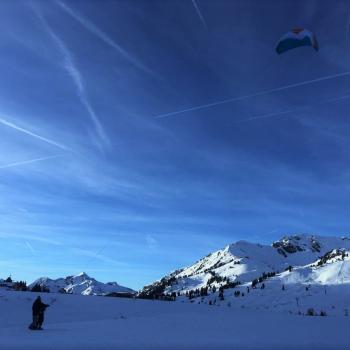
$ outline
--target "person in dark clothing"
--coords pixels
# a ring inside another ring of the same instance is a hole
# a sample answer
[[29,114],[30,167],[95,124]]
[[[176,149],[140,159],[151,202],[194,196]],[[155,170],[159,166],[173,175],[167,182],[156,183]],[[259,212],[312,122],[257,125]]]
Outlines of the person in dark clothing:
[[42,325],[44,320],[44,313],[45,309],[50,305],[42,303],[40,295],[38,296],[36,300],[34,302],[32,306],[32,311],[33,321],[29,328],[35,330],[33,329],[38,330],[42,329]]
[[38,323],[37,325],[39,330],[43,329],[42,328],[42,325],[44,321],[44,313],[46,309],[49,305],[47,304],[42,303],[39,313],[38,318]]

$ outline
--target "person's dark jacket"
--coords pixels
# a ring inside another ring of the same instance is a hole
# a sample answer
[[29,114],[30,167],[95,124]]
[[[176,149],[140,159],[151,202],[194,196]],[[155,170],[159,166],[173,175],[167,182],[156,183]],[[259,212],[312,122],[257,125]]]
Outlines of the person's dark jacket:
[[32,306],[32,308],[33,316],[37,316],[44,312],[45,310],[49,305],[42,303],[41,300],[37,298],[34,302]]
[[41,327],[44,321],[44,313],[45,309],[50,305],[44,304],[42,302],[42,304],[38,317],[38,326]]

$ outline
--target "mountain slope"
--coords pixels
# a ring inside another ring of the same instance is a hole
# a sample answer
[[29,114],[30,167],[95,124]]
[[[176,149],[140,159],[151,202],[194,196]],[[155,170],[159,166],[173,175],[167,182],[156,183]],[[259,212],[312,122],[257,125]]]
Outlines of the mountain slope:
[[249,282],[266,274],[274,275],[282,272],[290,266],[304,266],[314,263],[321,257],[334,250],[341,249],[350,250],[350,242],[349,238],[341,237],[329,237],[301,234],[300,235],[286,236],[270,245],[263,245],[241,241],[231,244],[220,250],[210,254],[192,265],[175,271],[150,285],[143,288],[139,294],[142,297],[157,297],[163,294],[175,293],[179,295],[194,290],[204,288],[215,289],[221,286],[230,287]]
[[[350,291],[350,264],[349,251],[342,249],[336,249],[327,253],[313,263],[303,266],[297,266],[270,277],[265,278],[259,282],[253,287],[251,282],[243,283],[237,286],[233,289],[224,289],[220,296],[220,291],[210,293],[201,297],[198,302],[211,305],[222,306],[231,306],[240,309],[265,310],[303,315],[303,314],[348,316],[350,311],[349,297]],[[186,302],[194,302],[196,299],[188,299],[184,296],[180,296],[178,299]]]

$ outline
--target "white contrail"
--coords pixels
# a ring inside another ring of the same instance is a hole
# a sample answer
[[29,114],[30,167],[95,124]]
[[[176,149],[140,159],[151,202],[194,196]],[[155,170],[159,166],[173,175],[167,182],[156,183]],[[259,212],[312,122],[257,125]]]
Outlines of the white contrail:
[[36,138],[50,144],[55,146],[63,150],[68,151],[69,151],[69,148],[52,140],[51,140],[39,135],[32,132],[16,125],[2,118],[0,118],[0,124],[2,124],[21,132]]
[[101,123],[98,117],[90,104],[86,95],[85,88],[83,81],[82,75],[78,69],[75,65],[73,57],[71,53],[64,43],[56,34],[51,28],[45,19],[38,10],[37,8],[33,7],[34,11],[38,17],[46,31],[53,41],[57,47],[63,58],[63,66],[71,78],[77,90],[77,94],[82,104],[85,108],[92,122],[99,137],[107,144],[109,143],[108,137],[105,133]]
[[332,79],[339,77],[350,75],[350,71],[346,71],[346,72],[330,75],[314,79],[309,80],[280,87],[262,91],[255,93],[232,98],[218,101],[202,105],[200,105],[181,110],[173,112],[158,115],[153,118],[163,118],[181,114],[188,112],[193,111],[204,109],[232,102],[244,100],[250,98],[266,95],[271,93],[285,90],[310,84]]
[[28,241],[25,241],[25,243],[27,247],[34,257],[36,254],[36,252],[32,246]]
[[23,165],[29,164],[37,162],[51,159],[56,158],[61,156],[63,155],[55,155],[53,156],[43,157],[29,160],[16,162],[7,164],[5,165],[0,165],[0,169],[2,169],[14,167],[18,166]]
[[233,124],[247,123],[248,122],[260,119],[264,119],[288,114],[301,111],[317,106],[335,102],[342,100],[348,99],[350,98],[350,94],[347,94],[342,96],[325,100],[320,102],[290,109],[282,111],[263,114],[259,115],[246,119],[235,122]]
[[68,14],[72,17],[77,21],[86,29],[108,45],[115,49],[119,53],[130,62],[138,68],[150,74],[154,75],[154,72],[145,66],[144,64],[134,57],[128,52],[118,44],[110,37],[93,23],[89,20],[60,0],[54,1]]
[[208,29],[207,24],[197,3],[196,0],[192,0],[192,3],[202,23],[205,28]]

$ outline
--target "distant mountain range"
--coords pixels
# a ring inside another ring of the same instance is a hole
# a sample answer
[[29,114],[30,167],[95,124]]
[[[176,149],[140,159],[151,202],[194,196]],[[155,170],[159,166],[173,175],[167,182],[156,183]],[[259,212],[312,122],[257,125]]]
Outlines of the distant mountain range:
[[36,280],[31,284],[29,286],[30,290],[38,286],[43,290],[45,289],[51,292],[58,293],[56,292],[72,294],[91,295],[106,295],[116,293],[124,293],[135,294],[136,292],[129,288],[122,286],[115,282],[104,283],[100,282],[89,276],[83,272],[75,276],[68,276],[64,278],[52,279],[46,277],[42,277]]
[[222,289],[234,288],[239,286],[242,292],[249,287],[260,287],[264,284],[272,283],[279,285],[278,290],[292,285],[304,286],[341,285],[350,284],[350,261],[349,257],[350,245],[350,239],[345,237],[327,237],[314,235],[298,234],[299,235],[286,236],[270,245],[265,245],[241,241],[229,245],[222,249],[212,253],[201,259],[193,265],[179,269],[143,288],[139,293],[140,297],[153,298],[165,294],[187,295],[196,291],[194,295],[198,296],[201,289],[206,289],[209,293]]
[[[346,237],[331,237],[303,234],[298,234],[284,237],[270,245],[238,241],[208,255],[190,266],[176,270],[136,292],[115,282],[102,283],[84,273],[59,279],[39,278],[28,286],[30,290],[86,295],[119,296],[136,296],[142,298],[176,299],[180,301],[232,306],[256,309],[270,309],[293,313],[306,313],[317,307],[319,313],[350,315],[350,239]],[[0,286],[9,289],[20,290],[22,281],[15,289],[15,283],[0,280]]]

